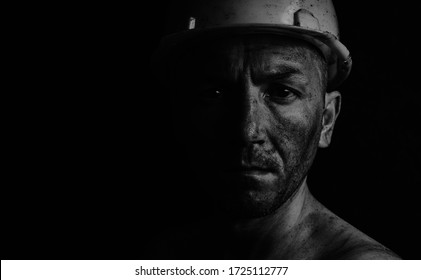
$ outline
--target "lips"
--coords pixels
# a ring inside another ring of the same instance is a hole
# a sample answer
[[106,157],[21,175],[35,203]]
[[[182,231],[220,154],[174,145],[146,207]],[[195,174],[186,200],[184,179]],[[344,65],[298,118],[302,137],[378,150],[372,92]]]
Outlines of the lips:
[[262,174],[271,173],[275,171],[274,168],[264,167],[265,166],[249,165],[241,165],[241,166],[230,168],[227,170],[231,173],[237,173],[249,175],[258,175]]
[[224,171],[229,173],[236,174],[260,174],[277,173],[280,167],[276,159],[275,153],[271,150],[266,151],[258,149],[258,147],[254,146],[248,146],[243,149],[241,153],[234,157],[225,157],[225,161],[221,161],[221,166]]

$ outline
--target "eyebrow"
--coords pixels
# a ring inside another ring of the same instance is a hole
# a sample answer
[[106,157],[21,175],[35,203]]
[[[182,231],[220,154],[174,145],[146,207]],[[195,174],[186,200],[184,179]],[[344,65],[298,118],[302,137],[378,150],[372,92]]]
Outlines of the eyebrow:
[[270,81],[279,80],[283,80],[287,79],[292,78],[302,84],[308,84],[309,80],[307,76],[301,71],[301,69],[290,64],[282,64],[277,66],[272,70],[268,71],[264,70],[260,67],[252,73],[253,82],[258,83],[262,83]]

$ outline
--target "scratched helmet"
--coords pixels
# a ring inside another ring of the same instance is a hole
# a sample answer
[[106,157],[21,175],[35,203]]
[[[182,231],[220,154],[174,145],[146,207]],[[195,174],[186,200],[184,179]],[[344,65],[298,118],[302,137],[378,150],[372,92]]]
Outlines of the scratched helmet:
[[322,52],[328,64],[328,87],[330,91],[340,85],[349,75],[352,65],[352,61],[349,51],[339,40],[339,32],[337,19],[334,7],[331,0],[179,0],[174,2],[174,7],[170,9],[170,13],[168,17],[169,34],[162,39],[153,59],[153,64],[159,71],[166,68],[163,64],[174,51],[181,48],[186,43],[199,38],[207,38],[219,34],[268,34],[293,37],[305,40],[312,44]]

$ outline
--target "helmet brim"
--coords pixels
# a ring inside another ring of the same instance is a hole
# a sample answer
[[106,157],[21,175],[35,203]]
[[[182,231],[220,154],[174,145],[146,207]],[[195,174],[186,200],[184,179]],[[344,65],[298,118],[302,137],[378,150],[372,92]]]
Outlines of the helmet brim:
[[328,32],[322,32],[311,29],[289,25],[269,24],[243,24],[236,25],[203,29],[195,29],[183,31],[178,33],[169,35],[163,38],[157,50],[154,54],[151,62],[157,71],[162,71],[165,67],[164,63],[168,60],[169,56],[173,54],[187,43],[205,38],[209,39],[213,37],[227,35],[245,35],[262,34],[291,37],[304,40],[315,46],[324,56],[328,65],[328,90],[334,90],[348,77],[352,67],[352,61],[349,50],[340,42],[336,36]]

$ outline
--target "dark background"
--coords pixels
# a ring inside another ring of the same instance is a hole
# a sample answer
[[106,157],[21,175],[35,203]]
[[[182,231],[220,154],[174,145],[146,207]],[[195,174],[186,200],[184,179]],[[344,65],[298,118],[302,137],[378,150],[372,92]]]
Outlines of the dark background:
[[[161,84],[154,79],[149,67],[151,55],[164,31],[164,9],[166,1],[131,5],[108,5],[64,7],[65,20],[55,27],[55,21],[46,23],[47,28],[37,42],[44,57],[41,70],[33,69],[34,78],[19,82],[27,84],[27,92],[17,93],[17,109],[9,119],[12,127],[10,151],[12,155],[5,170],[7,178],[4,184],[5,193],[2,197],[4,239],[1,259],[148,259],[157,235],[170,234],[165,226],[187,221],[190,214],[199,215],[186,201],[191,200],[195,192],[193,186],[179,184],[181,178],[188,175],[183,157],[171,137],[171,118],[169,100]],[[415,8],[408,3],[398,7],[375,1],[362,5],[337,0],[335,5],[340,22],[341,40],[351,51],[354,63],[350,77],[341,87],[343,106],[334,134],[332,147],[320,151],[309,176],[309,184],[314,195],[331,210],[405,259],[420,259],[419,222],[420,155],[418,144],[420,94],[418,88],[420,72],[416,61],[419,56]]]

